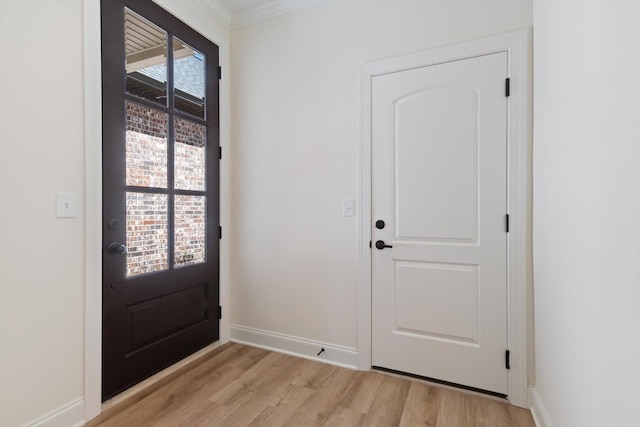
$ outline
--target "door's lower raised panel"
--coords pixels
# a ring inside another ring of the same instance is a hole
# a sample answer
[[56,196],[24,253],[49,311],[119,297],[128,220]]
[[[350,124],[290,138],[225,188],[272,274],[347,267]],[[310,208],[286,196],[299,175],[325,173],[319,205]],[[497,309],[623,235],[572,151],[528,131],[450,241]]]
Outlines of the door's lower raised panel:
[[479,266],[475,265],[396,261],[396,274],[394,296],[394,313],[395,327],[394,334],[410,334],[417,338],[431,340],[443,340],[464,344],[479,344]]
[[130,344],[128,353],[133,352],[160,339],[208,319],[208,307],[207,284],[203,284],[190,289],[128,306],[126,310],[128,326],[127,330],[130,331]]

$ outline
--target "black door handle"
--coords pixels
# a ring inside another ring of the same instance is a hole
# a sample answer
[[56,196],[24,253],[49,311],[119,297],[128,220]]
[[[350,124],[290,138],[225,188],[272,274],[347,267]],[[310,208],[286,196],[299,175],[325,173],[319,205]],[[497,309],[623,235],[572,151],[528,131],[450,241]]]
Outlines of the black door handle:
[[375,245],[377,249],[381,250],[385,248],[390,248],[394,247],[390,245],[386,245],[384,241],[380,240],[376,241]]
[[119,255],[124,254],[128,251],[125,245],[121,243],[114,242],[109,245],[108,251],[110,255]]

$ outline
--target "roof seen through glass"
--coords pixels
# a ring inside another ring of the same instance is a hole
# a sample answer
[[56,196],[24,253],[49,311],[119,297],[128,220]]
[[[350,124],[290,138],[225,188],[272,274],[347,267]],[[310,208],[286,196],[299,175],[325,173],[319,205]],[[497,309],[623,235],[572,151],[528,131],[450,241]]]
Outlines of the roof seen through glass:
[[[203,77],[204,68],[202,63],[205,56],[198,52],[192,55],[175,60],[174,73],[175,87],[199,99],[204,99],[204,75]],[[167,76],[166,65],[164,63],[148,67],[138,70],[139,73],[158,81],[164,83]]]

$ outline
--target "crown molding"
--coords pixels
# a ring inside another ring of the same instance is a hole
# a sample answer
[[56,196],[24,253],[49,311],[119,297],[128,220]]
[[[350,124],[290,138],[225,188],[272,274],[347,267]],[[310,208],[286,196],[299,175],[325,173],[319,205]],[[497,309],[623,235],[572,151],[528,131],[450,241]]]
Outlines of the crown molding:
[[193,2],[221,23],[228,29],[232,29],[232,15],[230,11],[220,3],[216,0],[193,0]]
[[264,0],[262,4],[241,10],[233,14],[217,0],[193,0],[193,2],[224,25],[227,29],[232,30],[247,26],[295,11],[305,9],[329,2],[330,0]]
[[231,24],[231,29],[236,29],[270,19],[282,15],[295,11],[312,7],[329,2],[331,0],[267,0],[262,4],[257,6],[242,10],[232,15]]

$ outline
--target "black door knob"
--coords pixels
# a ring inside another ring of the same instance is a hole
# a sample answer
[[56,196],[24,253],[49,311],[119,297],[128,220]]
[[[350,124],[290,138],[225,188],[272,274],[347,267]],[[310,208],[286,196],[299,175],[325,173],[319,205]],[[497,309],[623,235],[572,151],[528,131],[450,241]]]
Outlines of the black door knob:
[[127,248],[124,244],[115,242],[114,242],[109,245],[108,252],[113,255],[125,254],[127,252]]
[[392,246],[390,245],[386,245],[384,241],[380,240],[376,241],[375,245],[377,249],[381,250],[385,248],[392,248]]
[[384,229],[385,225],[385,222],[382,220],[377,220],[375,224],[375,227],[378,229]]

